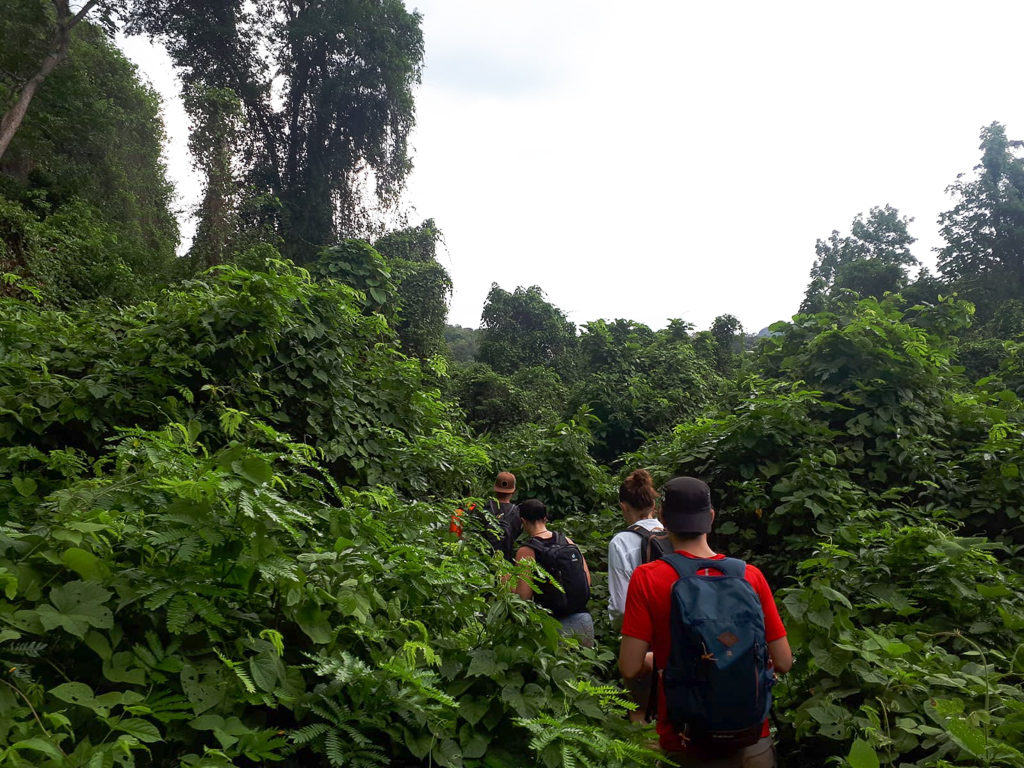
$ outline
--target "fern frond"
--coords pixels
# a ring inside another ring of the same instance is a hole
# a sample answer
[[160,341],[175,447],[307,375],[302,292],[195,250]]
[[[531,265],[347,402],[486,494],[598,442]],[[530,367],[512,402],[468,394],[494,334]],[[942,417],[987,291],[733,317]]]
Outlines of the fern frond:
[[190,605],[188,599],[183,595],[179,595],[174,596],[167,609],[166,620],[168,631],[174,634],[180,634],[196,614]]
[[188,599],[189,603],[193,609],[202,619],[208,623],[218,627],[224,627],[228,622],[212,602],[206,598],[199,595],[190,595]]
[[15,643],[5,647],[5,653],[9,653],[13,655],[31,658],[39,658],[48,647],[47,643],[35,641]]
[[325,753],[331,765],[337,767],[345,765],[345,756],[338,733],[334,730],[330,730],[325,737]]
[[328,725],[324,723],[315,723],[291,732],[289,737],[292,742],[298,745],[306,744],[315,740],[327,733],[330,729]]

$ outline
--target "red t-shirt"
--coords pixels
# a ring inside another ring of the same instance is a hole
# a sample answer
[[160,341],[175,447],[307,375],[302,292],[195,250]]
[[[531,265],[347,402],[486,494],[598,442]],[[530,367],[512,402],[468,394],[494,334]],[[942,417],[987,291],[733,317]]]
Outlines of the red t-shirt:
[[[666,561],[657,560],[641,565],[634,571],[629,583],[621,634],[648,642],[653,652],[655,665],[658,670],[663,670],[668,661],[670,650],[669,624],[672,586],[678,578],[676,570]],[[745,570],[745,578],[753,587],[759,598],[765,617],[766,642],[771,642],[785,636],[786,632],[770,589],[761,571],[748,563]],[[683,751],[684,745],[669,723],[663,687],[659,686],[657,728],[662,749],[669,751]],[[762,737],[769,735],[769,724],[766,718],[762,731]],[[694,559],[702,559],[682,550],[677,550],[678,554]],[[707,569],[706,575],[722,575],[718,570]],[[717,554],[712,559],[724,559],[725,555]]]

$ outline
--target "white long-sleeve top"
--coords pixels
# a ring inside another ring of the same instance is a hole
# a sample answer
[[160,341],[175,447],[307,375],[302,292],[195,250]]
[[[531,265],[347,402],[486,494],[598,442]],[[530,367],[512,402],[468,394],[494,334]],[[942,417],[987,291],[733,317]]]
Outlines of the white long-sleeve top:
[[[616,534],[608,544],[608,587],[609,591],[608,610],[609,616],[614,626],[619,626],[623,617],[629,581],[634,570],[641,564],[641,535],[628,530],[623,530]],[[662,529],[661,523],[655,518],[646,518],[638,521],[636,524],[653,531]]]

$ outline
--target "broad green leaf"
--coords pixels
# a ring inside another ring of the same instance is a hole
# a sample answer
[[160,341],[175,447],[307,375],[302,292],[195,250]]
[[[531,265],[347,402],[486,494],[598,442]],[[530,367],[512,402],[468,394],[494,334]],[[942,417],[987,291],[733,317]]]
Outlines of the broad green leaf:
[[74,581],[52,589],[50,593],[50,601],[52,605],[42,605],[36,611],[45,629],[50,630],[61,627],[71,634],[83,639],[90,627],[110,629],[113,625],[113,613],[103,605],[111,596],[111,592],[93,582]]
[[159,731],[155,725],[148,721],[140,718],[127,718],[111,724],[115,730],[125,732],[139,740],[140,742],[149,743],[160,742],[162,738]]
[[269,463],[260,457],[254,456],[249,456],[236,463],[237,472],[257,485],[263,485],[270,481],[273,476],[273,470]]
[[981,758],[985,756],[985,735],[983,731],[959,717],[952,717],[946,723],[946,727],[951,738],[962,748],[974,757]]
[[106,576],[107,570],[104,564],[92,553],[77,547],[72,547],[61,553],[61,559],[65,566],[72,570],[84,579],[93,581],[100,580]]
[[319,605],[308,602],[298,610],[296,617],[300,627],[315,643],[326,644],[331,641],[332,633],[330,625],[324,616]]
[[35,480],[31,478],[24,478],[17,476],[13,476],[12,481],[15,488],[22,497],[30,497],[34,495],[37,489],[37,484]]
[[56,746],[42,738],[35,737],[19,741],[11,745],[11,749],[16,751],[25,750],[32,750],[41,752],[59,761],[63,761],[65,757]]
[[862,739],[855,739],[846,758],[850,768],[879,768],[880,762],[877,753],[867,742]]
[[274,691],[278,684],[283,668],[280,661],[277,657],[270,657],[264,654],[250,658],[249,663],[250,672],[255,685],[261,690],[268,692]]
[[494,651],[487,649],[479,649],[471,652],[471,661],[467,673],[468,677],[477,676],[493,677],[498,668]]
[[814,587],[826,597],[835,602],[839,602],[847,608],[852,609],[852,604],[846,596],[834,589],[828,586],[821,584],[816,584]]
[[70,703],[87,707],[93,704],[95,700],[94,694],[90,686],[80,682],[69,682],[60,685],[50,690],[52,695],[61,700]]
[[430,732],[425,730],[419,733],[415,733],[409,729],[405,729],[404,734],[405,745],[416,758],[421,760],[428,755],[434,742],[434,737]]
[[489,735],[464,726],[460,731],[460,744],[463,757],[467,759],[475,759],[483,757],[492,739]]
[[482,698],[474,698],[462,697],[459,703],[459,714],[468,722],[472,725],[476,725],[490,707],[490,701]]
[[208,679],[201,679],[199,671],[190,664],[185,664],[180,674],[180,678],[183,692],[191,704],[194,712],[199,715],[213,707],[223,699],[224,693],[223,688],[215,683],[208,682]]
[[213,714],[200,716],[189,721],[188,726],[196,730],[208,730],[221,729],[225,726],[223,717]]
[[457,743],[451,738],[439,740],[435,743],[431,752],[431,756],[436,763],[444,768],[460,768],[463,764],[461,751]]

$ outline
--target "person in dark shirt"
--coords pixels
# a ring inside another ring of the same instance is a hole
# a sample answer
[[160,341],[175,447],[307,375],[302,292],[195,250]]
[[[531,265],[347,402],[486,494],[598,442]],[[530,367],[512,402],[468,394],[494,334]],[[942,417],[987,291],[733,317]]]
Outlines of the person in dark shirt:
[[461,538],[468,519],[480,523],[478,530],[486,541],[510,562],[514,560],[515,544],[522,531],[522,523],[518,507],[510,501],[516,490],[516,477],[510,472],[500,472],[497,476],[493,489],[493,497],[484,506],[482,515],[475,505],[470,505],[467,510],[457,509],[451,519],[450,531]]

